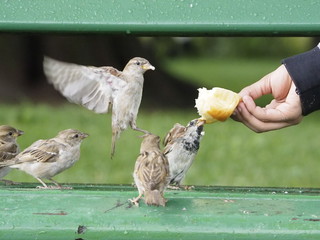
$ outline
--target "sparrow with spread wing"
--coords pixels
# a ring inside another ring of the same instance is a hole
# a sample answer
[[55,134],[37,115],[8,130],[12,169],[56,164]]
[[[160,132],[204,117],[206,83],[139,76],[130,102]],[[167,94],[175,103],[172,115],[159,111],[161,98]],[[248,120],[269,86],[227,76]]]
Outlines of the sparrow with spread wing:
[[64,188],[51,178],[72,166],[73,166],[75,162],[79,160],[80,156],[80,147],[82,140],[89,135],[80,131],[71,129],[67,129],[59,132],[57,136],[53,138],[45,140],[39,140],[35,142],[30,146],[20,153],[13,159],[0,163],[0,167],[4,166],[21,170],[36,178],[43,186],[42,188],[50,188],[43,182],[43,178],[47,179],[53,182],[57,187],[49,187],[51,188]]
[[144,194],[144,200],[147,205],[165,206],[166,202],[164,195],[164,191],[167,186],[169,182],[169,164],[167,159],[161,151],[159,146],[160,142],[160,137],[152,134],[144,134],[140,149],[140,154],[136,161],[133,175],[135,183],[137,187],[139,192],[139,196],[131,200],[135,205],[139,205],[139,201]]
[[[17,137],[21,136],[24,132],[7,125],[1,125],[0,128],[0,163],[11,159],[17,155],[20,151],[19,145],[18,145],[17,141]],[[2,179],[5,176],[9,173],[11,169],[8,167],[0,167],[0,179],[5,182],[8,183],[12,183],[11,181]]]
[[116,141],[119,137],[121,132],[130,127],[135,130],[147,133],[147,131],[137,127],[136,122],[138,112],[142,97],[143,86],[144,80],[143,75],[146,71],[156,69],[146,59],[138,57],[133,58],[128,62],[122,72],[112,67],[99,67],[85,66],[58,61],[45,56],[44,61],[44,72],[47,77],[49,82],[64,96],[71,102],[81,105],[97,113],[107,113],[109,108],[112,107],[112,137],[111,156],[114,155]]
[[200,144],[201,139],[204,134],[203,130],[203,126],[204,122],[197,119],[190,121],[186,127],[178,123],[176,123],[166,136],[164,140],[165,147],[163,152],[167,158],[169,163],[170,173],[170,184],[175,185],[179,188],[181,182],[185,176],[188,170],[192,164],[197,154]]

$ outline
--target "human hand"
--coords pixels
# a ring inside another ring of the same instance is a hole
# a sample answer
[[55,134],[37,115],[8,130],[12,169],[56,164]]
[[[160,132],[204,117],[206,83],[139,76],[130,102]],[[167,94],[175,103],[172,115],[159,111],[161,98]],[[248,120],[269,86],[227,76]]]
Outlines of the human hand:
[[[260,80],[253,84],[241,90],[239,94],[242,98],[242,100],[237,107],[232,116],[233,119],[242,123],[252,130],[258,133],[279,129],[300,123],[302,119],[302,109],[300,99],[296,91],[296,87],[284,65],[281,65],[279,68],[265,76]],[[274,98],[269,104],[264,107],[256,106],[254,100],[266,94],[272,94]]]

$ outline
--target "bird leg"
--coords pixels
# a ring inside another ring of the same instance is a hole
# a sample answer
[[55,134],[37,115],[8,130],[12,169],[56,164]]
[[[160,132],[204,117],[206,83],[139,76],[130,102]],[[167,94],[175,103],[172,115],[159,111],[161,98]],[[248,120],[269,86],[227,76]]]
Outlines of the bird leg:
[[72,187],[64,187],[60,185],[60,184],[53,180],[54,179],[48,178],[48,180],[49,180],[55,184],[55,186],[49,186],[45,183],[39,178],[35,178],[44,186],[37,186],[38,189],[72,189]]
[[140,193],[138,197],[131,199],[128,200],[136,206],[139,207],[139,201],[142,197],[143,193]]
[[151,134],[149,131],[141,129],[137,127],[131,129],[134,129],[132,130],[143,132],[145,134]]
[[131,120],[130,125],[133,130],[143,132],[145,134],[152,134],[150,132],[142,129],[138,127],[137,126],[135,122],[136,121],[132,121]]
[[57,182],[51,178],[48,178],[49,180],[55,184],[55,186],[52,186],[49,188],[54,189],[74,189],[71,187],[65,187],[61,185]]
[[62,187],[59,183],[55,181],[51,178],[48,178],[48,180],[49,180],[57,186],[57,187],[62,188]]
[[39,178],[35,178],[44,186],[37,186],[38,189],[48,189],[48,185],[47,187],[46,183],[45,183]]

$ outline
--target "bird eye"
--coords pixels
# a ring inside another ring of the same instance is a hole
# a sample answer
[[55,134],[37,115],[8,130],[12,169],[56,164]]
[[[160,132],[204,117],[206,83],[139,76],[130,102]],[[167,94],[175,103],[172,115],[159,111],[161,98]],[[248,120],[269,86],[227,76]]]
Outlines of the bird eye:
[[139,60],[138,62],[137,60],[136,65],[138,65],[139,67],[140,63]]
[[12,134],[14,133],[10,131],[8,134],[10,136],[14,135]]
[[78,138],[80,136],[77,134],[73,137]]

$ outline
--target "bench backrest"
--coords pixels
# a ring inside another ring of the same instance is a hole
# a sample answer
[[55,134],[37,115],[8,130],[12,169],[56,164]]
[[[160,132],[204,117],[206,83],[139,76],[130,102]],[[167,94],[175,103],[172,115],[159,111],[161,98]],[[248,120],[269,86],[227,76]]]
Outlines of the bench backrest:
[[79,32],[148,35],[197,36],[314,36],[320,35],[320,1],[314,0],[235,0],[81,0],[30,0],[16,1],[2,0],[0,6],[0,31],[5,32],[19,31],[30,32]]

